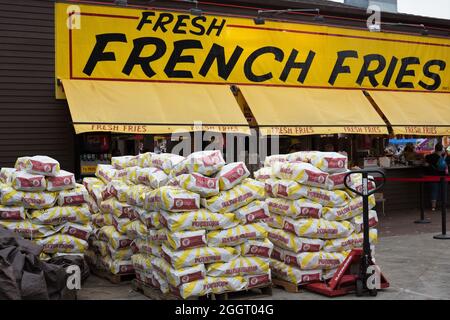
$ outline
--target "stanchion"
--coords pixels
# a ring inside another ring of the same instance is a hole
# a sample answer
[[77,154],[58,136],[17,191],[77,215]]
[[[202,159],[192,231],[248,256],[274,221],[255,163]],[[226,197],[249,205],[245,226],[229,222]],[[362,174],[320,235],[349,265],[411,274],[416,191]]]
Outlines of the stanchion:
[[442,219],[442,234],[437,235],[432,238],[436,239],[450,239],[450,235],[446,235],[446,216],[447,196],[447,181],[446,177],[441,177],[440,183],[441,185],[441,189]]
[[414,223],[419,224],[427,224],[431,222],[430,220],[425,218],[424,209],[424,182],[420,182],[419,185],[420,208],[420,219],[415,221],[414,222]]

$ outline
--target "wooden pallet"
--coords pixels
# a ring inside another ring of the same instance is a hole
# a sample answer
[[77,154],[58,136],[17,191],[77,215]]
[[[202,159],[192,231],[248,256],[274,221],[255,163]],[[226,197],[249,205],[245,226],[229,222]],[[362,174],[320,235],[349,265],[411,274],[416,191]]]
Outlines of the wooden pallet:
[[125,282],[131,281],[131,280],[135,279],[135,273],[123,274],[113,274],[107,270],[103,270],[91,265],[89,265],[91,273],[99,277],[107,280],[114,284],[119,284]]
[[[214,293],[204,296],[191,297],[185,300],[244,300],[257,298],[269,296],[272,296],[272,285],[264,285],[258,287],[252,288],[248,290],[243,290],[235,292],[226,292],[219,294],[214,294]],[[132,280],[132,286],[133,290],[140,292],[150,299],[155,300],[184,300],[178,296],[171,293],[164,294],[158,289],[148,285],[136,279]]]
[[302,291],[301,289],[301,285],[298,285],[287,281],[282,279],[274,278],[273,277],[272,282],[273,286],[280,287],[284,289],[286,291],[292,293],[298,293]]

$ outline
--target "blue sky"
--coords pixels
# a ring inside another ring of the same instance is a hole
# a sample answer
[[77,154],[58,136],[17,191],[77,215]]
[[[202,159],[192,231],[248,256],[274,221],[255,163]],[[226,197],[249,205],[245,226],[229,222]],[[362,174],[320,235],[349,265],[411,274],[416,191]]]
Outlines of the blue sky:
[[[450,19],[450,0],[398,0],[398,11],[404,13],[433,17],[439,18]],[[343,3],[345,0],[331,0],[334,1]]]

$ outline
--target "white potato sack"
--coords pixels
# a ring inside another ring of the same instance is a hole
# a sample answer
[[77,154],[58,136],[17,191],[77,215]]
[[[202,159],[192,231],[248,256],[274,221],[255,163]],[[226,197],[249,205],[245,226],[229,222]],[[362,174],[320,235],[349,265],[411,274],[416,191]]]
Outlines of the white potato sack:
[[198,173],[194,173],[190,174],[183,174],[179,175],[172,179],[171,183],[176,186],[178,186],[184,189],[192,192],[197,193],[202,197],[208,197],[216,195],[219,193],[219,179],[210,177],[204,176]]
[[111,214],[119,218],[124,218],[134,219],[138,218],[134,210],[134,207],[126,203],[118,201],[116,198],[110,198],[110,199],[102,201],[100,205],[100,209],[102,213]]
[[100,179],[106,184],[117,178],[117,176],[118,170],[113,167],[114,166],[102,164],[98,164],[96,169],[95,176]]
[[167,233],[167,243],[175,250],[182,250],[194,248],[199,247],[203,247],[207,245],[206,234],[205,230],[198,230],[196,231],[185,231],[173,232]]
[[140,168],[136,170],[137,177],[135,183],[143,184],[153,188],[154,189],[156,189],[163,186],[168,182],[169,178],[169,176],[161,169],[154,167],[146,167],[144,168]]
[[284,225],[284,216],[272,213],[271,213],[269,218],[265,219],[264,222],[266,222],[268,226],[272,227],[273,228],[282,229]]
[[256,200],[251,202],[247,205],[237,209],[234,213],[237,219],[239,219],[242,224],[247,224],[270,218],[269,210],[266,201]]
[[274,193],[275,187],[279,179],[275,179],[271,178],[264,181],[264,185],[265,193],[266,197],[276,197]]
[[322,205],[307,199],[290,200],[281,198],[267,198],[266,201],[270,213],[295,218],[320,218],[322,211]]
[[127,183],[121,180],[115,179],[114,179],[107,183],[106,185],[103,189],[102,194],[102,199],[105,200],[116,197],[118,201],[122,202],[126,202],[127,199],[126,194],[130,187]]
[[166,227],[171,231],[174,232],[186,230],[211,230],[228,229],[236,226],[239,222],[233,213],[223,213],[225,214],[214,213],[206,209],[199,209],[199,210],[182,213],[169,213],[165,211],[160,211],[160,223]]
[[193,266],[198,264],[220,262],[227,262],[237,258],[239,254],[237,250],[231,247],[203,247],[190,249],[179,251],[173,250],[169,247],[163,243],[162,248],[162,255],[165,260],[172,265],[173,268],[178,269]]
[[315,187],[301,186],[297,193],[302,197],[321,204],[322,206],[333,207],[342,207],[348,204],[351,199],[348,193],[342,190],[335,190],[331,191]]
[[151,167],[151,158],[153,153],[151,152],[145,152],[147,153],[142,153],[137,156],[137,165],[142,168]]
[[277,278],[279,278],[298,285],[304,284],[312,282],[320,281],[322,276],[322,270],[301,270],[274,259],[271,259],[270,263],[272,275]]
[[268,258],[270,258],[271,255],[274,247],[273,243],[269,240],[267,239],[263,239],[265,240],[249,240],[240,245],[239,246],[238,248],[241,256]]
[[223,213],[227,212],[231,212],[237,209],[246,205],[255,200],[261,200],[265,198],[264,183],[258,181],[253,179],[247,178],[240,184],[229,190],[221,192],[217,195],[207,199],[201,198],[202,206],[214,212]]
[[230,292],[243,290],[246,286],[245,278],[240,276],[234,277],[206,277],[205,279],[199,280],[193,282],[185,283],[178,287],[171,287],[171,292],[176,295],[184,299],[194,296],[202,296],[210,294],[210,293],[219,294],[226,292]]
[[230,189],[240,183],[246,178],[250,176],[250,173],[246,166],[244,162],[236,162],[234,163],[230,163],[223,166],[217,174],[216,177],[219,178],[219,187],[221,191]]
[[[337,220],[335,221],[347,220],[359,215],[363,213],[363,204],[362,197],[357,197],[349,201],[348,204],[342,207],[334,208],[327,207],[323,207],[322,214],[322,218],[329,220]],[[376,203],[374,195],[370,195],[369,198],[369,210],[375,207]]]
[[[345,238],[343,238],[328,240],[325,243],[323,250],[327,252],[339,252],[346,251],[350,250],[354,248],[362,247],[363,243],[363,233],[354,233],[349,236]],[[371,244],[376,244],[378,237],[377,229],[371,228],[369,231],[369,240]]]
[[264,167],[270,167],[274,164],[279,162],[283,163],[288,161],[288,155],[286,154],[282,155],[275,155],[267,156],[265,159],[264,163]]
[[134,212],[136,213],[140,220],[141,221],[146,225],[148,229],[158,229],[162,227],[162,225],[160,221],[160,215],[159,211],[148,211],[142,208],[137,207],[133,207]]
[[183,284],[203,279],[206,277],[206,270],[204,264],[199,264],[194,266],[178,269],[174,269],[166,260],[159,258],[153,258],[151,261],[152,268],[156,271],[162,276],[166,278],[168,282],[171,286],[177,287]]
[[12,178],[17,169],[13,168],[10,168],[4,167],[0,169],[0,183],[8,184],[8,185],[12,183]]
[[130,239],[125,235],[123,235],[118,232],[117,231],[114,226],[104,226],[99,230],[98,235],[99,240],[103,240],[108,242],[114,250],[130,247],[132,240]]
[[272,168],[270,167],[263,167],[256,171],[255,171],[253,175],[256,180],[264,182],[265,181],[268,179],[269,179],[273,178],[272,173]]
[[122,231],[131,239],[135,239],[139,237],[144,237],[147,235],[148,231],[147,227],[139,220],[134,220],[132,221],[131,221],[123,227],[121,231]]
[[158,244],[165,243],[167,240],[167,229],[159,229],[157,230],[153,229],[149,229],[146,237],[148,240]]
[[72,189],[76,187],[76,182],[74,174],[66,171],[64,170],[60,170],[60,172],[56,175],[52,177],[47,177],[47,191],[60,191],[65,190]]
[[270,268],[269,270],[266,274],[252,275],[248,275],[244,276],[244,278],[246,282],[246,289],[256,288],[257,287],[261,286],[270,285],[272,281]]
[[62,235],[63,234],[69,235],[83,240],[88,241],[89,238],[93,231],[92,227],[88,224],[83,225],[78,223],[66,222],[62,227],[60,231]]
[[298,162],[296,163],[276,163],[272,166],[274,176],[281,179],[293,180],[301,184],[318,187],[325,188],[326,186],[326,181],[329,174],[318,169],[314,166],[308,163]]
[[25,209],[21,206],[6,206],[0,205],[0,220],[11,221],[17,221],[24,220],[26,215],[26,209]]
[[28,158],[25,162],[25,170],[30,173],[43,175],[48,176],[54,176],[58,174],[60,170],[60,165],[58,161],[50,157],[46,156],[34,156]]
[[90,220],[91,216],[88,205],[84,205],[80,206],[59,206],[53,207],[46,209],[36,210],[32,210],[30,219],[34,223],[42,224],[59,225],[68,222],[83,224],[88,224]]
[[132,166],[134,167],[128,167],[117,171],[116,179],[118,180],[122,180],[128,184],[135,184],[140,183],[137,181],[138,177],[137,171],[142,168],[136,166]]
[[128,155],[130,156],[116,156],[111,158],[111,165],[116,169],[123,169],[129,167],[137,166],[138,164],[138,156],[134,156]]
[[169,174],[174,167],[179,163],[185,159],[184,157],[174,154],[166,153],[162,153],[160,154],[152,154],[150,158],[151,166],[154,167],[158,168],[162,170],[167,174]]
[[102,263],[111,273],[116,274],[130,274],[134,273],[134,268],[132,263],[131,260],[114,260],[108,255],[101,258]]
[[92,193],[94,186],[105,186],[105,183],[100,179],[96,177],[85,177],[82,182],[90,194]]
[[254,224],[240,225],[229,229],[223,230],[212,231],[207,234],[208,245],[214,247],[219,247],[234,246],[243,243],[248,240],[261,239],[267,238],[267,230],[268,226],[264,223],[252,223]]
[[153,211],[161,209],[163,210],[175,212],[181,212],[194,210],[198,210],[200,207],[200,196],[197,194],[183,189],[178,187],[168,186],[164,186],[145,195],[144,206],[145,209]]
[[151,255],[157,257],[161,257],[161,245],[148,240],[149,239],[143,238],[138,238],[134,239],[131,245],[133,252],[147,255]]
[[131,259],[133,255],[133,250],[132,252],[131,247],[119,249],[117,250],[113,249],[108,243],[107,246],[107,254],[114,260],[129,260]]
[[335,252],[333,253],[321,251],[319,252],[309,252],[295,253],[284,250],[284,262],[288,265],[293,266],[302,270],[328,269],[332,269],[338,267],[345,259],[349,252]]
[[[352,174],[350,177],[352,178],[352,182],[350,186],[352,187],[352,189],[356,190],[361,193],[362,193],[362,174]],[[370,191],[376,188],[376,183],[373,181],[369,180],[368,183],[368,191]],[[349,195],[355,198],[361,197],[349,189],[345,190],[349,193]],[[374,179],[374,177],[369,175],[368,178],[370,179]]]
[[186,159],[184,166],[187,166],[189,174],[195,172],[208,176],[210,176],[218,172],[225,164],[222,154],[220,150],[209,150],[207,151],[201,151],[195,152],[189,155]]
[[106,214],[98,213],[100,214],[95,214],[91,216],[91,220],[94,225],[101,228],[101,227],[106,226],[113,226],[114,222],[113,215],[111,214]]
[[95,214],[100,212],[100,210],[98,206],[93,197],[89,195],[87,203],[92,214]]
[[303,219],[295,220],[287,217],[284,221],[284,230],[295,234],[300,237],[313,238],[330,239],[343,238],[348,236],[354,231],[354,227],[350,222],[346,221],[330,221],[323,219]]
[[14,168],[18,171],[25,171],[26,169],[27,163],[30,157],[26,156],[25,157],[21,157],[17,158]]
[[9,230],[14,232],[27,239],[34,239],[47,237],[52,235],[58,232],[53,226],[47,225],[35,224],[28,220],[18,221],[12,221],[0,220],[0,226],[1,226]]
[[276,246],[275,245],[272,251],[271,258],[272,259],[276,259],[274,260],[280,261],[284,263],[284,250]]
[[339,268],[335,268],[331,269],[327,269],[322,271],[322,280],[330,280],[335,274],[338,269]]
[[268,273],[270,269],[270,262],[269,258],[253,257],[239,257],[231,261],[223,263],[214,263],[207,266],[207,275],[210,276],[220,277],[222,276],[226,277],[262,274]]
[[[351,170],[346,170],[346,171],[338,173],[334,173],[330,174],[329,175],[326,181],[326,189],[331,190],[339,190],[344,189],[346,188],[344,182],[345,178],[347,174]],[[347,183],[352,186],[352,177],[350,174],[347,179]]]
[[270,182],[271,193],[275,196],[273,197],[283,198],[291,200],[297,200],[303,197],[300,193],[300,189],[306,187],[301,185],[295,181],[291,180],[283,179],[278,179]]
[[56,203],[57,192],[32,192],[18,191],[11,187],[5,186],[0,187],[1,200],[1,204],[8,206],[22,206],[27,209],[43,209],[52,207]]
[[[113,225],[119,233],[124,234],[126,234],[127,226],[133,221],[127,217],[119,218],[118,217],[113,215]],[[134,239],[130,237],[128,237],[131,239]]]
[[315,239],[305,238],[299,237],[289,232],[283,230],[271,228],[268,231],[268,238],[275,246],[298,253],[299,252],[315,252],[320,251],[323,247],[324,241],[320,239]]
[[310,162],[312,165],[325,172],[332,173],[343,172],[348,169],[348,160],[347,156],[334,152],[313,152],[310,156]]
[[163,277],[158,273],[155,271],[152,272],[153,286],[157,288],[164,294],[166,294],[170,292],[170,287],[165,277]]
[[142,207],[144,206],[145,194],[150,192],[153,190],[151,187],[143,185],[131,185],[125,192],[126,202],[131,205],[135,206]]
[[58,195],[58,205],[61,206],[66,206],[66,205],[70,206],[87,204],[89,200],[88,201],[89,195],[87,189],[81,184],[77,184],[75,189],[67,190],[60,191]]
[[[352,224],[353,224],[355,228],[355,232],[359,233],[363,231],[363,218],[362,214],[352,218]],[[369,227],[372,228],[378,225],[378,219],[377,212],[374,210],[369,210]]]
[[60,252],[69,253],[83,253],[88,247],[87,241],[68,235],[56,234],[45,238],[39,239],[35,242],[43,247],[43,252],[48,254]]
[[46,188],[46,180],[44,175],[36,174],[32,174],[22,171],[18,171],[13,174],[12,179],[12,185],[16,190],[23,191],[35,192],[44,191]]
[[133,254],[130,258],[131,261],[133,265],[135,272],[146,273],[150,273],[154,270],[152,266],[151,261],[153,257],[143,254]]
[[301,151],[292,153],[286,155],[287,157],[287,161],[290,162],[306,162],[306,163],[310,162],[310,159],[313,152],[309,151]]

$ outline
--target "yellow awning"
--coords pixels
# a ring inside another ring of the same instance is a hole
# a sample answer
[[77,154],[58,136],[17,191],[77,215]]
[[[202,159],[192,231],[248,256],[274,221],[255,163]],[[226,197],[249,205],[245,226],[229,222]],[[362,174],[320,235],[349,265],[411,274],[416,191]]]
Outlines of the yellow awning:
[[450,93],[444,93],[402,92],[380,91],[369,91],[370,95],[389,121],[395,134],[430,136],[450,135]]
[[101,81],[81,80],[62,80],[69,107],[76,133],[103,131],[108,132],[140,134],[172,133],[178,131],[206,131],[231,132],[249,134],[249,128],[248,124],[228,85],[209,85],[187,84]]
[[355,90],[321,89],[250,86],[240,86],[241,91],[256,119],[262,134],[271,135],[300,135],[344,133],[353,134],[388,134],[385,123],[361,91]]

